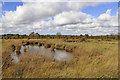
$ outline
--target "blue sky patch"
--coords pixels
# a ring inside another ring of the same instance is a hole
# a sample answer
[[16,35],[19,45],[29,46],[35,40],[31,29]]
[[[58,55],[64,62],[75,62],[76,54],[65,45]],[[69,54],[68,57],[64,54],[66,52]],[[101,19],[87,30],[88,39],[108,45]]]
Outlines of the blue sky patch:
[[3,7],[2,5],[2,10],[5,11],[16,11],[17,6],[22,6],[24,4],[21,2],[4,2]]
[[108,2],[106,3],[100,4],[96,6],[89,6],[83,9],[82,12],[89,14],[90,14],[95,17],[97,17],[101,14],[105,13],[108,9],[111,9],[111,15],[114,16],[116,15],[118,8],[118,2]]

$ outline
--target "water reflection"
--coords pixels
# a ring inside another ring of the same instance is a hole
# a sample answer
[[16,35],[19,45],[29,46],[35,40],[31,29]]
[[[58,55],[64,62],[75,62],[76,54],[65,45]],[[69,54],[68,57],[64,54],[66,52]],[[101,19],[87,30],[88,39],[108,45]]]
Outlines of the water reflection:
[[30,45],[26,45],[28,46],[21,46],[20,53],[19,51],[20,54],[17,53],[19,52],[15,51],[11,54],[11,58],[12,58],[14,63],[18,63],[21,57],[25,55],[26,54],[33,54],[44,55],[48,57],[48,58],[52,58],[56,60],[54,61],[67,61],[71,60],[72,56],[73,55],[65,51],[61,50],[56,50],[56,49],[53,51],[52,52],[50,48],[44,48],[44,46]]

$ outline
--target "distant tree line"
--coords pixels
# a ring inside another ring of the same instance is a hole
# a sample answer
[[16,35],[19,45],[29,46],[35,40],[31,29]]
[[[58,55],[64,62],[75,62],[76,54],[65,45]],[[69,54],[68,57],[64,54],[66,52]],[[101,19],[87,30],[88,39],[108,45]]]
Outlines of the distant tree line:
[[59,32],[55,34],[57,35],[41,35],[38,33],[32,32],[28,35],[24,34],[26,35],[13,34],[15,35],[11,34],[1,35],[1,37],[0,35],[1,39],[79,39],[83,38],[88,39],[99,39],[106,40],[111,39],[118,40],[118,35],[112,35],[114,34],[108,35],[94,36],[86,34],[85,35],[79,34],[81,35],[61,35],[61,33]]

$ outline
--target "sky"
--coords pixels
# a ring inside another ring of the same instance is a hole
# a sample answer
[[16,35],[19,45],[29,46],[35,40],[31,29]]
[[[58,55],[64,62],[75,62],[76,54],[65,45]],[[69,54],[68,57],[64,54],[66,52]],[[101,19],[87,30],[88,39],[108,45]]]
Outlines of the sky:
[[0,15],[0,30],[1,34],[29,34],[34,31],[42,35],[49,34],[57,34],[55,33],[60,32],[64,35],[79,35],[81,34],[98,35],[117,34],[118,32],[118,2],[36,2],[27,2],[23,0],[23,2],[8,2],[0,3],[0,10],[2,13],[2,15]]

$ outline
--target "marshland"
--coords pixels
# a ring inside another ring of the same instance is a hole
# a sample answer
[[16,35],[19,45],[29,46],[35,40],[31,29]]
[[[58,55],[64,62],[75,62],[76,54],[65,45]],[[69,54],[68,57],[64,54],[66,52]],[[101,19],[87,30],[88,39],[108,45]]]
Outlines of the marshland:
[[119,24],[120,19],[118,19],[120,10],[120,2],[117,0],[72,0],[23,0],[0,0],[0,13],[1,11],[0,20],[0,58],[0,78],[5,79],[16,79],[20,78],[19,80],[25,79],[29,79],[58,78],[62,79],[66,78],[71,79],[75,78],[76,79],[82,79],[86,78],[95,79],[103,78],[103,80],[107,78],[114,79],[120,78],[119,77],[120,72],[118,68],[118,64],[119,60],[118,61],[119,36]]
[[3,36],[2,39],[2,77],[5,78],[117,78],[118,76],[118,36],[116,35],[102,36],[90,36],[86,35],[82,36],[61,36],[63,35],[49,36],[45,35],[41,37],[39,34],[39,37],[33,36],[16,35],[14,36]]

